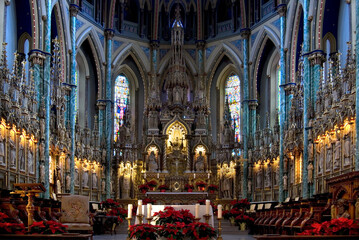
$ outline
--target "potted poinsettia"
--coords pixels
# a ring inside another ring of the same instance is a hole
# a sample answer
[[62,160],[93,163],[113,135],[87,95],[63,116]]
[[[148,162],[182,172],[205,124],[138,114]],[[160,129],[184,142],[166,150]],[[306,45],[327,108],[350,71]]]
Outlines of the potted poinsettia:
[[150,187],[149,188],[148,184],[141,184],[143,185],[139,185],[139,187],[138,187],[140,191],[144,194],[148,191]]
[[150,180],[152,181],[147,182],[147,186],[148,185],[150,190],[153,191],[156,186],[157,186],[157,182],[154,180]]
[[162,192],[164,192],[170,189],[169,188],[168,186],[164,184],[165,185],[161,185],[157,188]]
[[66,233],[67,231],[68,226],[55,221],[41,221],[39,222],[35,222],[31,225],[29,227],[29,232],[33,234],[59,234]]
[[129,233],[128,235],[130,239],[134,239],[134,238],[139,240],[142,239],[149,239],[153,240],[157,239],[157,234],[158,228],[159,226],[149,224],[145,223],[147,224],[141,224],[131,225],[129,228]]
[[149,198],[145,198],[141,201],[143,201],[143,205],[146,205],[150,203],[151,204],[155,204],[156,202],[157,201]]
[[241,214],[239,215],[235,218],[235,222],[236,222],[238,226],[239,224],[239,230],[243,231],[244,229],[245,231],[246,227],[252,225],[254,223],[254,219],[251,217],[245,214]]
[[207,186],[207,183],[203,182],[204,181],[200,181],[196,183],[197,188],[198,186],[198,191],[204,191],[206,186]]
[[159,228],[159,230],[158,235],[167,239],[171,239],[182,240],[184,239],[186,235],[185,226],[186,226],[185,223],[181,222],[176,222],[172,224],[170,223],[165,224],[167,225],[161,225]]
[[192,192],[194,188],[194,186],[190,184],[185,184],[184,189],[188,192]]
[[211,183],[208,187],[208,191],[212,194],[216,191],[218,191],[218,185],[212,184]]
[[199,222],[194,222],[189,224],[188,224],[185,229],[186,234],[189,239],[211,239],[216,237],[218,235],[217,234],[214,228],[209,225],[210,224]]
[[330,221],[326,221],[322,223],[314,223],[312,224],[310,229],[308,229],[303,232],[298,234],[299,235],[358,235],[359,233],[359,222],[351,219],[343,218],[339,218],[337,219],[333,219]]

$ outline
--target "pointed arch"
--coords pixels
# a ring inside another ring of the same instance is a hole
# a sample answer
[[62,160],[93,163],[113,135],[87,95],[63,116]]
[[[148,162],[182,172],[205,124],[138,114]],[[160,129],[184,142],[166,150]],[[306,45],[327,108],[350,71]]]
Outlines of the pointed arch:
[[29,33],[25,32],[20,36],[20,37],[18,41],[18,46],[17,48],[19,53],[24,53],[24,45],[27,39],[29,42],[29,52],[32,48],[32,39]]
[[273,42],[277,49],[279,49],[280,43],[280,37],[276,32],[275,30],[267,26],[264,26],[259,32],[257,37],[254,43],[253,44],[252,49],[256,49],[256,51],[252,51],[250,57],[250,61],[254,62],[256,57],[258,58],[259,57],[262,50],[261,48],[265,45],[265,43],[268,38]]

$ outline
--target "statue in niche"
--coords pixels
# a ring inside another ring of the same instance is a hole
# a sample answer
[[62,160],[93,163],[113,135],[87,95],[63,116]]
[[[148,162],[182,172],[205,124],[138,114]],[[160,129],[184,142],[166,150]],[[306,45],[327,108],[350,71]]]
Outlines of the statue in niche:
[[16,168],[16,148],[15,143],[10,137],[9,141],[10,151],[10,167],[12,168]]
[[96,172],[93,172],[92,175],[92,185],[93,189],[97,189],[97,176]]
[[332,169],[332,146],[330,143],[327,148],[326,161],[326,171],[331,171]]
[[40,165],[40,169],[39,173],[40,177],[40,182],[43,183],[45,182],[45,168],[44,163],[41,163]]
[[256,188],[261,188],[262,186],[262,167],[260,166],[256,175]]
[[265,181],[264,179],[265,183],[265,187],[271,187],[271,173],[272,171],[271,166],[269,163],[268,165],[265,172]]
[[157,113],[156,111],[151,111],[149,112],[148,121],[148,128],[151,129],[156,129],[158,128],[158,124]]
[[130,188],[130,181],[131,173],[129,168],[125,168],[123,178],[123,193],[122,191],[123,195],[122,196],[124,199],[129,198]]
[[34,161],[33,158],[33,154],[31,150],[32,149],[28,149],[28,165],[29,173],[34,173],[33,165]]
[[348,134],[347,133],[344,137],[344,147],[343,151],[344,157],[344,166],[349,166],[350,164],[350,135]]
[[349,209],[349,205],[347,200],[343,199],[339,199],[337,203],[337,209],[338,211],[337,218],[350,218]]
[[288,178],[286,174],[283,176],[283,190],[288,190]]
[[313,161],[314,157],[314,145],[311,141],[308,146],[308,161]]
[[3,136],[2,135],[1,133],[0,136],[0,165],[5,165],[5,140]]
[[157,158],[154,152],[155,151],[151,151],[150,155],[148,157],[148,171],[153,172],[158,171],[158,165]]
[[83,187],[88,187],[88,179],[89,175],[88,177],[89,173],[88,175],[88,170],[85,170],[83,174],[82,181]]
[[233,139],[231,139],[231,137],[232,133],[229,125],[227,121],[225,121],[224,125],[224,129],[222,137],[223,137],[223,144],[225,145],[230,144],[231,140],[233,141]]
[[313,162],[310,162],[307,167],[308,173],[308,183],[313,183],[313,173],[314,167],[312,163]]
[[106,184],[105,179],[102,179],[101,184],[101,190],[104,192],[106,189]]
[[69,173],[68,173],[66,177],[66,190],[69,191],[70,191],[71,185],[71,177]]
[[61,192],[62,188],[62,176],[61,169],[62,168],[58,167],[56,169],[56,183],[57,193],[61,193],[62,191]]
[[202,156],[202,151],[199,151],[199,154],[196,160],[196,162],[195,167],[197,172],[201,172],[205,170],[205,159],[203,155]]
[[75,186],[79,186],[79,171],[77,167],[75,167],[74,178],[74,182]]
[[24,154],[25,156],[24,146],[21,144],[19,144],[19,160],[20,170],[25,170],[25,159]]
[[334,157],[333,166],[334,170],[336,170],[340,168],[340,163],[341,147],[341,142],[339,138],[338,138],[336,142],[335,141],[334,152]]
[[226,168],[223,175],[223,197],[226,198],[231,198],[232,181],[232,175],[229,168]]
[[182,104],[183,93],[183,89],[180,87],[179,86],[175,86],[173,90],[173,100],[174,104]]
[[252,182],[249,178],[248,183],[248,184],[247,188],[248,186],[247,190],[249,194],[250,193],[252,192]]
[[45,157],[44,152],[45,146],[44,145],[44,141],[41,141],[39,145],[39,148],[40,160],[43,160],[44,162],[44,155]]
[[294,168],[294,164],[291,164],[290,171],[290,183],[293,184],[294,184],[295,174]]

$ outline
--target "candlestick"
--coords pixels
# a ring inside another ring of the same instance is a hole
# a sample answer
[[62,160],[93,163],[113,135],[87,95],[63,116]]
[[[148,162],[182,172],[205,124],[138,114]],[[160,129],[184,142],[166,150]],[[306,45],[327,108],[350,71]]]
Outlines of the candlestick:
[[143,223],[143,219],[144,215],[140,214],[139,214],[136,216],[140,225],[141,224]]
[[142,200],[138,200],[138,215],[142,215]]
[[218,219],[221,219],[222,217],[222,206],[220,203],[218,206]]
[[195,218],[199,218],[199,205],[201,205],[197,203],[195,206]]
[[218,217],[218,235],[217,240],[223,240],[223,238],[221,236],[222,227],[221,226],[221,220],[223,219]]
[[203,215],[204,219],[205,217],[205,221],[208,225],[209,223],[209,218],[212,216],[208,214]]
[[206,215],[209,215],[210,209],[210,200],[207,199],[206,202]]
[[147,218],[151,218],[152,214],[151,216],[152,204],[148,203],[147,206]]
[[128,204],[128,218],[132,218],[132,214],[133,206],[132,204]]
[[202,218],[195,218],[194,221],[196,222],[200,222],[198,221]]
[[147,217],[146,219],[148,224],[151,224],[153,217]]
[[[130,240],[129,236],[130,228],[132,217],[128,217],[125,219],[128,220],[128,235],[126,239],[126,240]],[[133,204],[128,204],[131,205]],[[131,215],[132,216],[132,212]]]

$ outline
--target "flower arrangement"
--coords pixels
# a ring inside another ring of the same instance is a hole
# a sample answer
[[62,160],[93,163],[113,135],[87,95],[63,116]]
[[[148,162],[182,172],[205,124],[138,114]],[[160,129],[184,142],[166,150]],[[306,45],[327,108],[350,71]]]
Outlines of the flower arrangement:
[[165,185],[161,185],[157,188],[162,192],[163,192],[170,189],[169,188],[168,186],[164,184]]
[[241,214],[239,215],[235,218],[235,222],[240,223],[247,223],[249,225],[253,223],[254,223],[254,218],[251,217],[245,214]]
[[206,223],[198,222],[195,222],[188,224],[185,231],[188,238],[193,239],[200,239],[207,240],[213,238],[217,236],[215,229]]
[[4,222],[0,222],[0,233],[9,234],[9,233],[16,234],[24,234],[25,232],[25,227],[23,223],[14,223]]
[[[173,207],[166,207],[163,211],[155,212],[153,216],[155,220],[157,225],[164,225],[169,224],[167,223],[173,224],[177,222],[184,222],[184,219],[183,212],[175,210]],[[191,214],[193,218],[194,219],[193,215]],[[188,215],[190,214],[188,211]]]
[[125,220],[127,216],[127,211],[123,208],[117,207],[112,209],[105,215],[110,216],[116,216],[118,217],[118,221],[120,224]]
[[154,180],[150,180],[152,181],[147,182],[148,187],[149,185],[150,190],[152,190],[157,186],[157,182]]
[[35,222],[31,225],[29,227],[30,233],[45,234],[61,234],[67,232],[67,228],[68,226],[55,221],[41,221],[39,222]]
[[242,209],[249,209],[250,203],[246,198],[245,199],[237,200],[232,200],[231,202],[231,206],[232,204],[233,208]]
[[180,215],[181,213],[183,217],[183,221],[186,225],[187,224],[194,222],[195,216],[192,215],[194,214],[191,214],[189,210],[186,210],[182,209],[178,212],[180,212]]
[[149,188],[148,184],[141,184],[143,185],[139,185],[139,187],[138,187],[140,191],[144,194],[145,193],[149,190],[150,186]]
[[200,181],[196,183],[196,186],[199,187],[206,187],[207,185],[208,184],[202,181]]
[[115,208],[119,206],[119,203],[115,201],[112,199],[108,199],[106,200],[101,202],[102,208],[109,209]]
[[311,225],[311,229],[308,229],[303,232],[298,234],[299,235],[354,235],[359,234],[359,224],[358,222],[351,219],[343,218],[339,218],[337,219],[333,219],[330,221],[326,221],[322,223],[314,223]]
[[155,204],[156,202],[157,201],[149,198],[145,198],[141,201],[143,201],[143,205],[146,205],[150,203],[151,204]]
[[135,239],[153,240],[157,238],[157,234],[155,233],[159,230],[158,229],[159,226],[148,224],[138,224],[134,225],[131,225],[129,229],[129,235],[128,235],[130,239],[137,238]]
[[194,186],[190,184],[185,184],[184,189],[189,192],[192,192],[194,188]]
[[210,193],[214,193],[214,191],[218,191],[218,185],[210,184],[208,187],[208,191],[210,191]]
[[177,222],[173,224],[171,224],[169,223],[165,225],[160,226],[159,229],[158,234],[160,237],[164,237],[167,239],[177,239],[175,240],[183,239],[186,235],[185,223],[181,222]]

